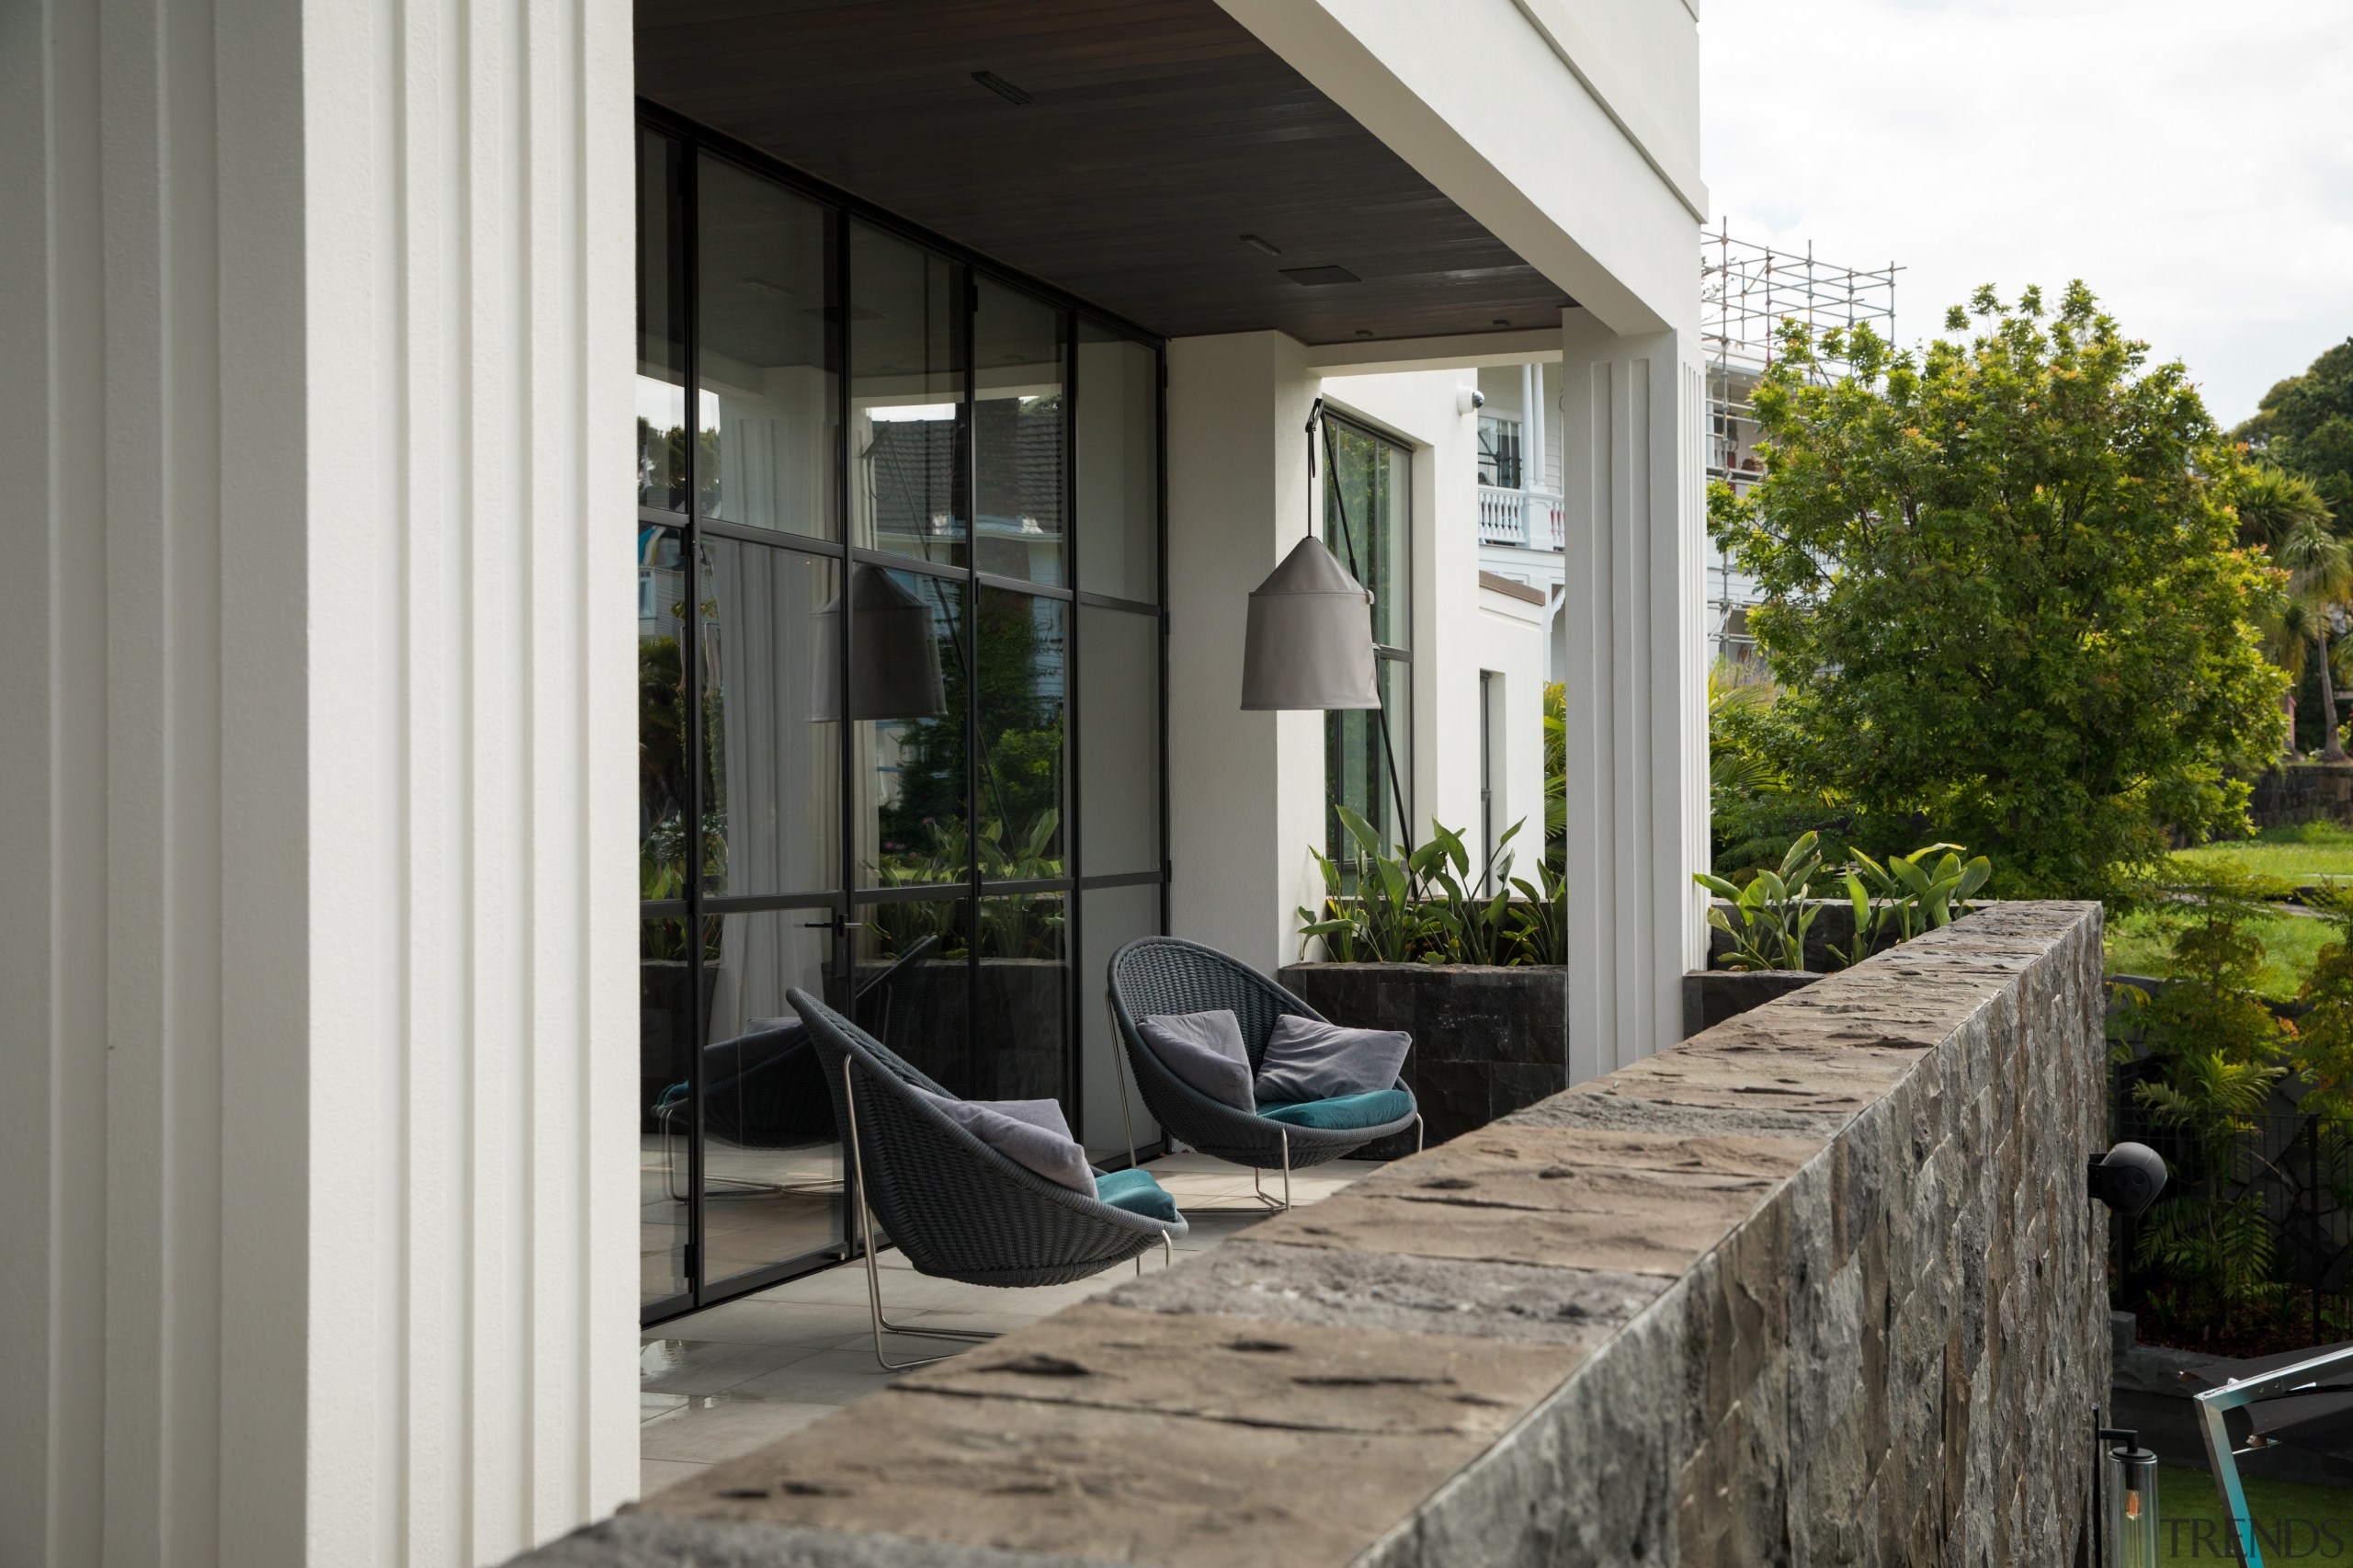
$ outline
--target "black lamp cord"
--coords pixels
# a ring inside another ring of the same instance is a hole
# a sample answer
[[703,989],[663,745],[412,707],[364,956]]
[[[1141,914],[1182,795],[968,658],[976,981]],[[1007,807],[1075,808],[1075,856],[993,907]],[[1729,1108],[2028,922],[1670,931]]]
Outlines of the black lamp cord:
[[[1310,531],[1313,530],[1320,488],[1317,483],[1316,437],[1320,430],[1350,574],[1361,585],[1363,579],[1357,557],[1332,440],[1329,420],[1324,415],[1324,399],[1315,399],[1306,428],[1309,435],[1309,475],[1311,485]],[[1399,825],[1400,838],[1409,858],[1415,846],[1403,792],[1391,729],[1383,701],[1378,702],[1375,710]],[[1376,698],[1381,697],[1379,683],[1376,678]],[[1368,617],[1372,612],[1368,593]]]

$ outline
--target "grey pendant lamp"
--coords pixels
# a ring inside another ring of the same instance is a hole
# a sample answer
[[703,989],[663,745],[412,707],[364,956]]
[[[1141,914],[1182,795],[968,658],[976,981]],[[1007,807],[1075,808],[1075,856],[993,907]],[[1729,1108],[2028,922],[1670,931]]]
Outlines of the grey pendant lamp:
[[1241,708],[1246,710],[1378,709],[1380,705],[1370,620],[1370,596],[1316,538],[1304,538],[1248,598]]
[[[1245,710],[1376,710],[1381,707],[1370,611],[1373,597],[1315,536],[1311,530],[1248,597],[1241,708]],[[1308,426],[1312,517],[1315,485],[1315,438],[1321,420],[1320,398]]]
[[[847,715],[852,720],[918,719],[942,715],[948,711],[933,608],[881,568],[862,563],[853,566],[850,576],[852,652]],[[815,641],[810,722],[841,719],[839,665],[841,598],[836,596],[812,618]]]

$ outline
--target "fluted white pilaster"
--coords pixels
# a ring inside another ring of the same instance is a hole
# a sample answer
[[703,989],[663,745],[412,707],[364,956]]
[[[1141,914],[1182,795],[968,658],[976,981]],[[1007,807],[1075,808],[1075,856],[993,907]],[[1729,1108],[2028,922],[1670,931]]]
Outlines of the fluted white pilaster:
[[1699,370],[1690,333],[1613,336],[1578,309],[1564,312],[1563,486],[1565,506],[1564,602],[1556,623],[1566,715],[1570,1082],[1597,1077],[1681,1038],[1680,978],[1705,952],[1704,904],[1690,877],[1708,864],[1709,806],[1701,609],[1704,511],[1699,448]]
[[466,1564],[496,1559],[610,1508],[635,1490],[631,626],[630,10],[619,0],[46,4],[0,11],[0,446],[14,593],[0,623],[1,1028],[14,1066],[0,1130],[0,1562],[92,1564]]

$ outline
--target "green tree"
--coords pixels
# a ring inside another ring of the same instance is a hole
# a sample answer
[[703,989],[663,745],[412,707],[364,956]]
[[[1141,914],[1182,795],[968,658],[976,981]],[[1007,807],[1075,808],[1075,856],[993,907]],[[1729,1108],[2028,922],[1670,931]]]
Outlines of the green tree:
[[2259,455],[2282,469],[2313,482],[2323,500],[2339,518],[2353,517],[2353,336],[2322,353],[2303,374],[2279,381],[2262,398],[2257,414],[2233,432],[2234,439],[2246,442]]
[[[1768,455],[1766,481],[1745,498],[1720,487],[1711,496],[1711,533],[1757,579],[1767,602],[1751,619],[1780,693],[1770,731],[1791,781],[1828,792],[1868,820],[1913,819],[1990,856],[2003,895],[2097,892],[2159,860],[2173,828],[2200,835],[2245,827],[2248,777],[2278,755],[2283,676],[2263,657],[2261,631],[2279,600],[2279,574],[2237,540],[2229,499],[2242,467],[2177,363],[2154,367],[2079,282],[2048,318],[2037,290],[2008,306],[1983,289],[1973,301],[1978,335],[1900,354],[1864,327],[1813,342],[1795,324],[1754,398]],[[1967,332],[1969,314],[1954,310],[1947,330]],[[1820,367],[1832,358],[1852,368],[1833,378]]]
[[2294,753],[2295,689],[2302,684],[2311,649],[2322,653],[2316,672],[2323,690],[2323,749],[2327,761],[2346,760],[2338,739],[2331,638],[2348,592],[2353,590],[2353,559],[2334,528],[2331,512],[2311,480],[2258,460],[2243,468],[2233,501],[2241,543],[2264,546],[2274,562],[2290,570],[2290,588],[2268,631],[2270,654],[2290,677],[2290,692],[2281,699],[2290,723],[2285,750]]

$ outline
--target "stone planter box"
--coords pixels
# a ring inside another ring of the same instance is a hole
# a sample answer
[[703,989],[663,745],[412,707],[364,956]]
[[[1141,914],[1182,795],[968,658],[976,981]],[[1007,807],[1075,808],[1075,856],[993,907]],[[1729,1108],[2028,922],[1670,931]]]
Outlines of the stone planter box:
[[[1682,984],[1683,1037],[1688,1039],[1705,1029],[1823,979],[1831,962],[1831,949],[1851,946],[1855,922],[1851,903],[1844,900],[1816,900],[1819,912],[1807,934],[1804,955],[1808,967],[1801,971],[1735,971],[1713,968],[1686,972]],[[1719,963],[1735,946],[1730,934],[1710,927],[1710,963]],[[1733,906],[1724,900],[1715,900],[1714,906],[1730,912]],[[1991,900],[1973,907],[1985,907]]]
[[[1336,1023],[1363,1028],[1405,1030],[1415,1041],[1401,1074],[1415,1094],[1433,1146],[1566,1088],[1567,1033],[1566,970],[1558,966],[1504,967],[1373,963],[1299,963],[1283,968],[1278,982]],[[1412,1152],[1411,1135],[1368,1148],[1370,1157],[1398,1157]]]

